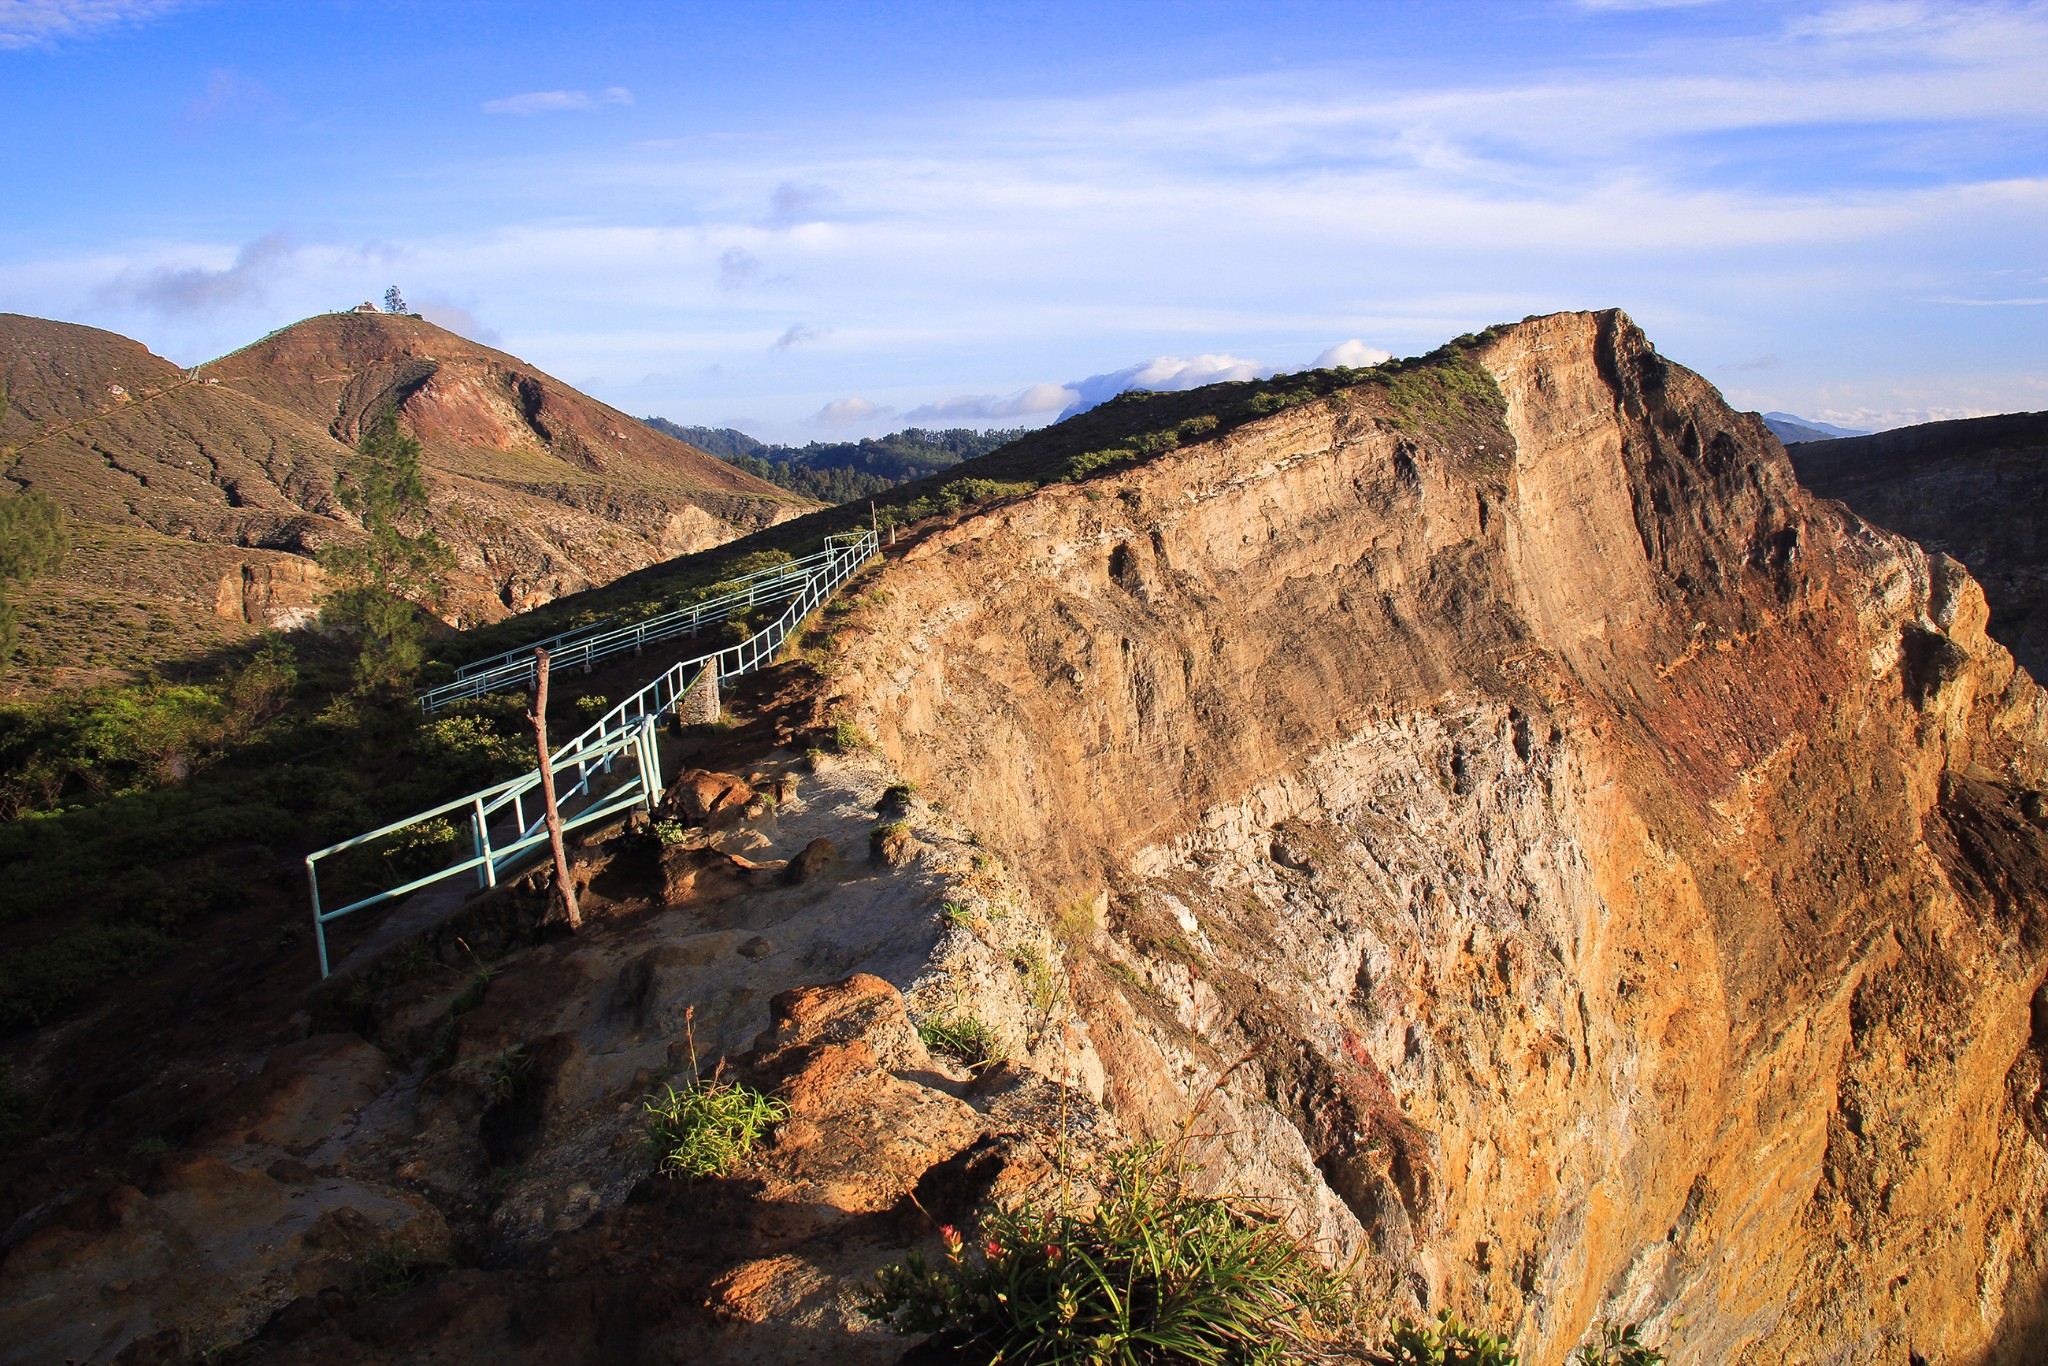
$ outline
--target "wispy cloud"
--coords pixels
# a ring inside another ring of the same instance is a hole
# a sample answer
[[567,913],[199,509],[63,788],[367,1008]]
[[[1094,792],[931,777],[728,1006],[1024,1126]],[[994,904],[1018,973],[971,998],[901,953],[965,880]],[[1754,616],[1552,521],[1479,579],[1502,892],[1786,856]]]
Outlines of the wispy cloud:
[[93,303],[95,307],[145,309],[168,315],[204,314],[262,299],[268,286],[287,270],[297,250],[287,233],[279,229],[242,246],[228,266],[217,270],[203,267],[160,267],[142,272],[124,271],[94,292]]
[[480,106],[483,112],[491,114],[524,116],[544,113],[592,109],[607,105],[629,105],[635,102],[630,89],[614,86],[593,93],[580,90],[537,91],[486,101]]
[[413,304],[414,311],[426,320],[478,343],[495,346],[503,340],[499,333],[481,321],[473,307],[429,291],[417,296]]
[[727,290],[739,289],[757,280],[764,271],[763,263],[750,252],[740,247],[734,246],[721,253],[718,262],[718,283],[721,288]]
[[217,68],[209,73],[205,90],[187,104],[180,121],[184,130],[191,131],[210,125],[229,121],[278,119],[286,113],[285,105],[260,82],[229,69]]
[[824,215],[842,203],[839,193],[825,185],[785,181],[776,186],[770,195],[770,211],[763,224],[773,227],[790,227],[802,223],[819,221]]
[[803,343],[820,339],[826,335],[825,331],[807,327],[799,323],[790,326],[771,343],[769,350],[773,352],[783,352]]
[[182,7],[187,0],[0,0],[0,49],[16,49],[41,46],[68,39],[81,38],[100,32],[141,23]]

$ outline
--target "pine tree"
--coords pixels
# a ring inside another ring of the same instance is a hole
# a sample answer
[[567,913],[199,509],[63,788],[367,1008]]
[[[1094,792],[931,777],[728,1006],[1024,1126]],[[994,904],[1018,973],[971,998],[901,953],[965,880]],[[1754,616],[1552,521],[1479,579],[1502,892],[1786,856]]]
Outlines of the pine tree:
[[354,631],[362,646],[353,671],[358,692],[396,694],[408,691],[421,663],[425,627],[421,608],[436,605],[442,588],[440,576],[453,562],[452,552],[424,525],[428,502],[418,441],[399,430],[395,413],[387,412],[369,427],[359,445],[357,457],[338,473],[336,488],[342,506],[361,520],[368,540],[356,545],[328,547],[319,554],[321,566],[341,584],[322,603],[322,621]]
[[384,311],[388,314],[406,314],[410,311],[399,289],[396,285],[389,286],[384,295]]

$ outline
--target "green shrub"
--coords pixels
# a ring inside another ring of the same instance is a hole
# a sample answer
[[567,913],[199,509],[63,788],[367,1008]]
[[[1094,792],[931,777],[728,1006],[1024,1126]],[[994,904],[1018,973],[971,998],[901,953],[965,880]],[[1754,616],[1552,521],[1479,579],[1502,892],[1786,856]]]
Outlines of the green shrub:
[[833,741],[836,750],[841,753],[851,753],[871,748],[874,742],[857,724],[849,720],[841,719],[834,724]]
[[664,1084],[661,1096],[646,1099],[649,1146],[658,1154],[662,1172],[692,1180],[727,1175],[756,1145],[768,1130],[788,1117],[788,1108],[784,1103],[739,1083],[696,1079],[680,1090]]
[[1463,1325],[1448,1309],[1442,1309],[1434,1324],[1415,1324],[1402,1318],[1379,1348],[1367,1354],[1366,1359],[1372,1366],[1515,1366],[1519,1358],[1502,1340],[1484,1331]]
[[931,1018],[919,1023],[917,1027],[920,1039],[928,1050],[955,1058],[971,1067],[978,1067],[1003,1059],[1005,1051],[994,1033],[978,1019],[969,1015],[957,1014],[952,1016]]
[[144,972],[176,944],[172,936],[152,926],[133,922],[109,923],[90,921],[71,927],[42,942],[11,950],[0,961],[0,1032],[41,1023],[66,1002],[109,981]]
[[1024,977],[1028,1001],[1041,1017],[1050,1018],[1064,997],[1064,987],[1060,977],[1041,948],[1034,944],[1027,944],[1014,949],[1012,956],[1013,963]]
[[1255,395],[1245,403],[1247,411],[1254,415],[1265,415],[1312,400],[1319,396],[1313,387],[1290,391],[1266,392]]
[[1077,482],[1095,473],[1136,459],[1139,453],[1134,447],[1113,447],[1085,452],[1069,458],[1060,469],[1057,478],[1066,482]]
[[458,713],[422,726],[412,745],[413,752],[449,789],[477,789],[520,773],[532,767],[537,760],[529,737],[505,733],[489,716]]
[[971,1248],[954,1228],[942,1228],[943,1258],[935,1267],[917,1253],[879,1273],[876,1289],[862,1307],[868,1316],[906,1334],[935,1333],[965,1361],[1031,1366],[1037,1363],[1246,1363],[1279,1361],[1304,1349],[1338,1322],[1342,1305],[1341,1282],[1265,1213],[1232,1199],[1192,1193],[1184,1166],[1156,1144],[1114,1157],[1105,1199],[1083,1214],[1049,1198],[986,1217],[979,1225]]
[[1574,1349],[1573,1358],[1581,1366],[1660,1366],[1666,1360],[1662,1353],[1642,1344],[1635,1324],[1618,1325],[1607,1323],[1594,1326],[1595,1341]]

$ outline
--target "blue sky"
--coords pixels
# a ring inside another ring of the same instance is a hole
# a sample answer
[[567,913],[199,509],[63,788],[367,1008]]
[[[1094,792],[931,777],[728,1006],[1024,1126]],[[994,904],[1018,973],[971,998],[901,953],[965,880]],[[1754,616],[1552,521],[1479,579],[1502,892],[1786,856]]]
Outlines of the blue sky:
[[2048,4],[1807,3],[1189,4],[395,4],[377,0],[0,0],[0,114],[12,170],[0,224],[0,308],[110,327],[184,364],[207,359],[299,317],[402,289],[417,309],[628,409],[801,441],[923,425],[1010,425],[1047,420],[1101,376],[1125,372],[1154,386],[1427,348],[1465,329],[1555,309],[1617,305],[1738,403],[1866,427],[2048,405]]

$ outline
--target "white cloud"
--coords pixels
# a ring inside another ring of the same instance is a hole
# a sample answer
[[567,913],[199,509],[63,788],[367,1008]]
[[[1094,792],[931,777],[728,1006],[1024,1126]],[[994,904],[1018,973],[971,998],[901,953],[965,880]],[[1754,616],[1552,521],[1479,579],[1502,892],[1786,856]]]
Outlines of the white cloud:
[[990,395],[959,395],[923,404],[904,414],[903,421],[908,425],[985,426],[1022,418],[1025,425],[1033,425],[1031,419],[1043,420],[1061,412],[1079,399],[1079,393],[1075,388],[1049,383],[1036,383],[1006,398]]
[[0,49],[15,49],[46,45],[55,41],[86,36],[95,31],[144,22],[181,7],[185,0],[0,0]]
[[1089,409],[1127,390],[1180,391],[1213,383],[1264,378],[1279,372],[1277,368],[1226,354],[1202,354],[1189,359],[1171,356],[1162,356],[1112,372],[1090,376],[1065,386],[1077,395],[1061,416],[1070,416]]
[[860,397],[848,397],[829,402],[812,416],[812,421],[834,427],[842,427],[870,421],[890,414],[894,411]]
[[623,87],[609,87],[594,94],[584,91],[557,90],[532,92],[486,101],[480,106],[483,112],[494,114],[524,115],[596,108],[602,105],[632,104],[634,100],[630,90]]
[[1354,338],[1336,344],[1322,351],[1310,364],[1311,369],[1345,367],[1362,369],[1373,367],[1391,359],[1391,352],[1369,346],[1359,339]]
[[[1628,306],[1667,353],[1692,364],[1779,354],[1783,366],[1728,381],[1772,384],[1768,405],[1803,412],[2017,406],[2031,393],[2012,377],[2048,370],[2037,314],[2040,224],[2048,219],[2048,179],[2024,153],[2048,123],[2048,10],[2039,5],[1830,6],[1799,19],[1738,17],[1749,33],[1533,65],[1472,65],[1453,83],[1380,68],[1292,67],[1283,75],[1156,85],[1074,98],[932,102],[900,117],[880,108],[786,111],[792,125],[772,143],[695,135],[663,145],[506,148],[425,168],[404,189],[352,184],[300,212],[404,240],[403,272],[308,247],[242,307],[164,327],[157,349],[198,359],[305,312],[377,295],[391,276],[435,282],[459,298],[486,298],[508,348],[559,374],[619,375],[636,408],[694,421],[746,412],[795,435],[822,403],[858,386],[883,413],[1008,424],[1015,387],[1070,376],[1120,357],[1263,357],[1295,365],[1334,338],[1363,336],[1407,354],[1478,326],[1563,307]],[[235,238],[175,243],[93,241],[0,260],[0,307],[75,314],[81,303],[234,293]],[[1927,374],[1936,356],[1949,375],[2002,375],[1966,400],[1883,391],[1897,376]],[[1145,363],[1091,379],[1164,387]],[[791,318],[831,318],[831,346],[802,347],[819,334]],[[664,389],[636,385],[650,370],[680,377]],[[1808,157],[1783,152],[1805,136],[1825,146]],[[113,276],[128,289],[94,295]]]

